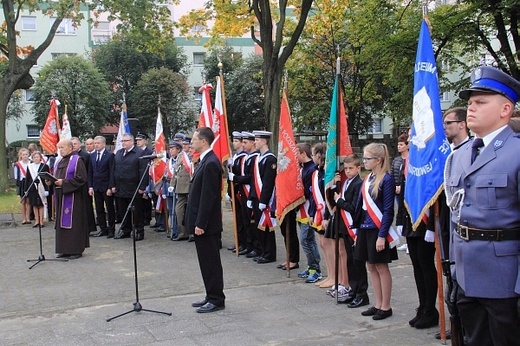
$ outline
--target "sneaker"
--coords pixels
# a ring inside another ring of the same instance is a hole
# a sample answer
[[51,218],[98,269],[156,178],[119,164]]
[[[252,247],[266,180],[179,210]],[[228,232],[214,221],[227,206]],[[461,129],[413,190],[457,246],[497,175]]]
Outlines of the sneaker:
[[303,271],[302,270],[299,274],[298,272],[298,277],[303,278],[307,278],[309,275],[309,270],[307,269]]
[[408,247],[406,243],[398,247],[397,248],[398,251],[408,251]]
[[327,289],[326,294],[331,296],[332,297],[336,296],[335,295],[336,290],[336,286],[334,285],[329,289]]
[[304,281],[307,283],[314,283],[322,279],[322,277],[321,273],[316,271],[317,270],[309,270],[309,274],[306,280]]
[[339,288],[336,293],[338,294],[338,299],[345,299],[349,294],[351,289],[344,286],[340,284],[339,283]]

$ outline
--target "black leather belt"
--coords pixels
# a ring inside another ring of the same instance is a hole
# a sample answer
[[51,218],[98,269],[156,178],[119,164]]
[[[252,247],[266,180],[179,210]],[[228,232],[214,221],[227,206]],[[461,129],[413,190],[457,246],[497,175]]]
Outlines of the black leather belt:
[[463,239],[466,240],[474,240],[495,241],[520,240],[520,228],[516,229],[509,229],[505,230],[495,229],[492,230],[488,229],[482,229],[470,227],[465,226],[458,224],[454,231]]

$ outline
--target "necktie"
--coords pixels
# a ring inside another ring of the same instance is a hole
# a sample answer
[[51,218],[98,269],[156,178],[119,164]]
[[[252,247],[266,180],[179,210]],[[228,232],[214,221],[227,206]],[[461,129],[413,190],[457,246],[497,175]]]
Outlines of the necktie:
[[123,155],[124,156],[126,156],[127,152],[127,150],[124,150]]
[[99,162],[100,160],[101,152],[98,151],[97,153],[97,157],[96,162]]
[[472,150],[471,163],[473,163],[478,155],[480,154],[480,150],[484,145],[482,138],[475,138],[473,141],[472,146]]

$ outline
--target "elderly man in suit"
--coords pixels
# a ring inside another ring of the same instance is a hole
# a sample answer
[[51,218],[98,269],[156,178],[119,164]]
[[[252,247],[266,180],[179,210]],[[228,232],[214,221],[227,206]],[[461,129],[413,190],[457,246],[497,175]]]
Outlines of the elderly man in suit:
[[[508,125],[510,119],[520,95],[520,82],[503,72],[492,67],[482,66],[473,71],[471,87],[460,92],[459,96],[468,101],[467,124],[477,137],[451,154],[446,165],[446,194],[452,208],[452,222],[454,226],[450,247],[450,260],[455,262],[452,274],[458,285],[457,303],[464,332],[465,345],[516,345],[520,339],[520,322],[517,306],[520,295],[520,157],[518,153],[520,138]],[[461,196],[460,200],[452,196]]]
[[[94,139],[94,149],[90,155],[90,169],[88,173],[88,191],[89,195],[94,197],[97,224],[101,230],[93,236],[95,237],[106,236],[113,239],[115,232],[115,215],[114,198],[110,186],[110,180],[113,173],[114,154],[106,149],[106,139],[102,136],[96,136]],[[108,225],[107,222],[107,215],[108,217]]]
[[[144,221],[142,205],[142,197],[149,180],[149,177],[146,171],[147,161],[138,159],[143,155],[143,151],[134,144],[134,136],[128,133],[123,135],[123,148],[116,153],[114,159],[114,166],[110,184],[112,191],[115,195],[120,210],[123,214],[128,210],[133,211],[127,213],[125,218],[121,224],[120,231],[114,238],[116,239],[129,238],[132,232],[132,222],[135,229],[134,237],[136,241],[144,240]],[[131,207],[130,204],[137,189],[137,193],[133,202],[134,211]]]
[[189,233],[194,235],[197,254],[206,292],[205,298],[201,301],[192,303],[192,307],[198,307],[197,312],[202,313],[207,313],[225,309],[225,296],[223,290],[223,272],[219,250],[222,225],[221,185],[222,181],[222,168],[221,163],[211,148],[214,137],[213,131],[208,127],[202,127],[196,130],[192,138],[193,149],[200,154],[200,160],[195,171],[191,182],[186,215],[186,227]]

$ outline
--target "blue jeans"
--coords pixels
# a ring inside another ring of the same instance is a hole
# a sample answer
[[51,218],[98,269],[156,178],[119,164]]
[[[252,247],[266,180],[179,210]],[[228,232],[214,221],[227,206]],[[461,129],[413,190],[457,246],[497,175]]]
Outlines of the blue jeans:
[[320,256],[314,229],[310,225],[301,223],[298,222],[300,226],[300,242],[304,252],[307,258],[308,268],[320,272]]

